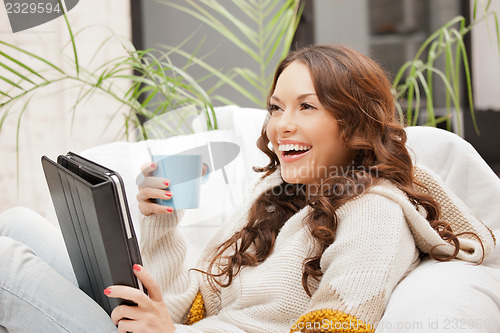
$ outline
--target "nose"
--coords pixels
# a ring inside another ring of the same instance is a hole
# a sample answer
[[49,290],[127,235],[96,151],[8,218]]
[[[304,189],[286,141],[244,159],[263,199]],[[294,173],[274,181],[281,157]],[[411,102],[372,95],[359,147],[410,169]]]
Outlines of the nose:
[[293,111],[286,111],[284,112],[283,112],[280,118],[276,124],[276,129],[278,133],[294,133],[297,129],[296,119]]

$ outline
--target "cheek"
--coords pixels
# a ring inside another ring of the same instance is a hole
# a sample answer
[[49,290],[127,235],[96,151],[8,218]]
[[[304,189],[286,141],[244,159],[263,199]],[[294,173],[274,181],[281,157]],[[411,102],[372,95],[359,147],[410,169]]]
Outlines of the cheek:
[[325,153],[323,157],[322,163],[326,165],[333,165],[337,166],[348,165],[352,162],[352,158],[354,157],[353,151],[347,148],[340,138],[336,140],[338,141],[333,142],[327,147],[325,147]]
[[277,136],[276,128],[274,122],[271,117],[268,122],[266,126],[266,134],[268,138],[271,142],[275,142],[276,134]]
[[310,132],[314,134],[312,140],[314,140],[313,146],[316,148],[315,160],[318,165],[328,165],[326,166],[342,164],[346,161],[347,149],[340,136],[338,127],[336,123],[329,123],[326,121],[320,124],[317,124],[314,131]]

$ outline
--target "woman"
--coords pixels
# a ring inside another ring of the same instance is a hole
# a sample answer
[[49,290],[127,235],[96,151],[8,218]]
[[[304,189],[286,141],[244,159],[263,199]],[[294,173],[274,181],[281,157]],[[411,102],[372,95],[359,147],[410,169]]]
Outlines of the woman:
[[[278,66],[268,100],[269,114],[257,145],[270,159],[269,165],[256,170],[265,173],[252,193],[247,207],[210,240],[196,267],[191,269],[183,266],[186,244],[176,227],[184,212],[155,204],[151,199],[165,198],[165,180],[149,176],[157,165],[147,166],[143,171],[146,177],[137,197],[140,210],[145,216],[141,223],[141,250],[145,267],[135,265],[133,270],[149,291],[149,297],[135,289],[122,286],[111,286],[103,292],[109,297],[118,297],[134,301],[138,306],[119,306],[111,313],[112,322],[87,303],[82,308],[93,312],[95,322],[88,329],[112,330],[116,323],[120,332],[224,332],[344,331],[372,332],[383,314],[386,303],[397,283],[416,266],[424,252],[439,260],[461,259],[479,263],[492,249],[493,239],[486,229],[424,169],[414,167],[405,146],[405,130],[397,123],[389,82],[383,70],[373,61],[361,54],[342,46],[315,46],[290,53]],[[7,321],[0,311],[0,323],[8,328],[16,320]],[[22,301],[16,301],[17,310],[23,311]],[[456,221],[462,221],[455,231],[451,226]]]

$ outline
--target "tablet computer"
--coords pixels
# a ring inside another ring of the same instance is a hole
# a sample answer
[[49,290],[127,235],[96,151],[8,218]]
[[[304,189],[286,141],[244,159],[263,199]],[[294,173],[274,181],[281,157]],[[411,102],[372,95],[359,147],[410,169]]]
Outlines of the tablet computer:
[[141,282],[136,278],[132,268],[134,264],[142,264],[140,252],[126,198],[123,182],[119,174],[112,170],[71,152],[67,154],[58,156],[56,163],[44,155],[42,158],[42,164],[49,190],[65,243],[80,289],[93,299],[110,314],[115,307],[121,304],[134,304],[121,299],[109,298],[103,294],[103,290],[112,285],[125,285],[137,288],[147,293]]

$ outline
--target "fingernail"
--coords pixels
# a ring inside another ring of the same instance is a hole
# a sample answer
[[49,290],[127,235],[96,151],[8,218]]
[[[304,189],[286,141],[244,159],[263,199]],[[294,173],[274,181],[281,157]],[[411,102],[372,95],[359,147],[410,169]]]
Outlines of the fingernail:
[[107,288],[102,292],[107,296],[109,296],[111,293],[111,288],[107,287],[109,288]]
[[170,213],[172,213],[173,212],[173,208],[169,207],[168,206],[166,210]]
[[170,191],[166,191],[165,194],[167,196],[172,196],[172,193]]
[[140,272],[142,268],[140,265],[136,264],[134,264],[133,267],[134,270],[138,272]]
[[154,162],[152,162],[151,165],[152,168],[155,168],[156,167],[156,163]]
[[163,183],[164,185],[168,187],[169,185],[169,183],[166,179]]

